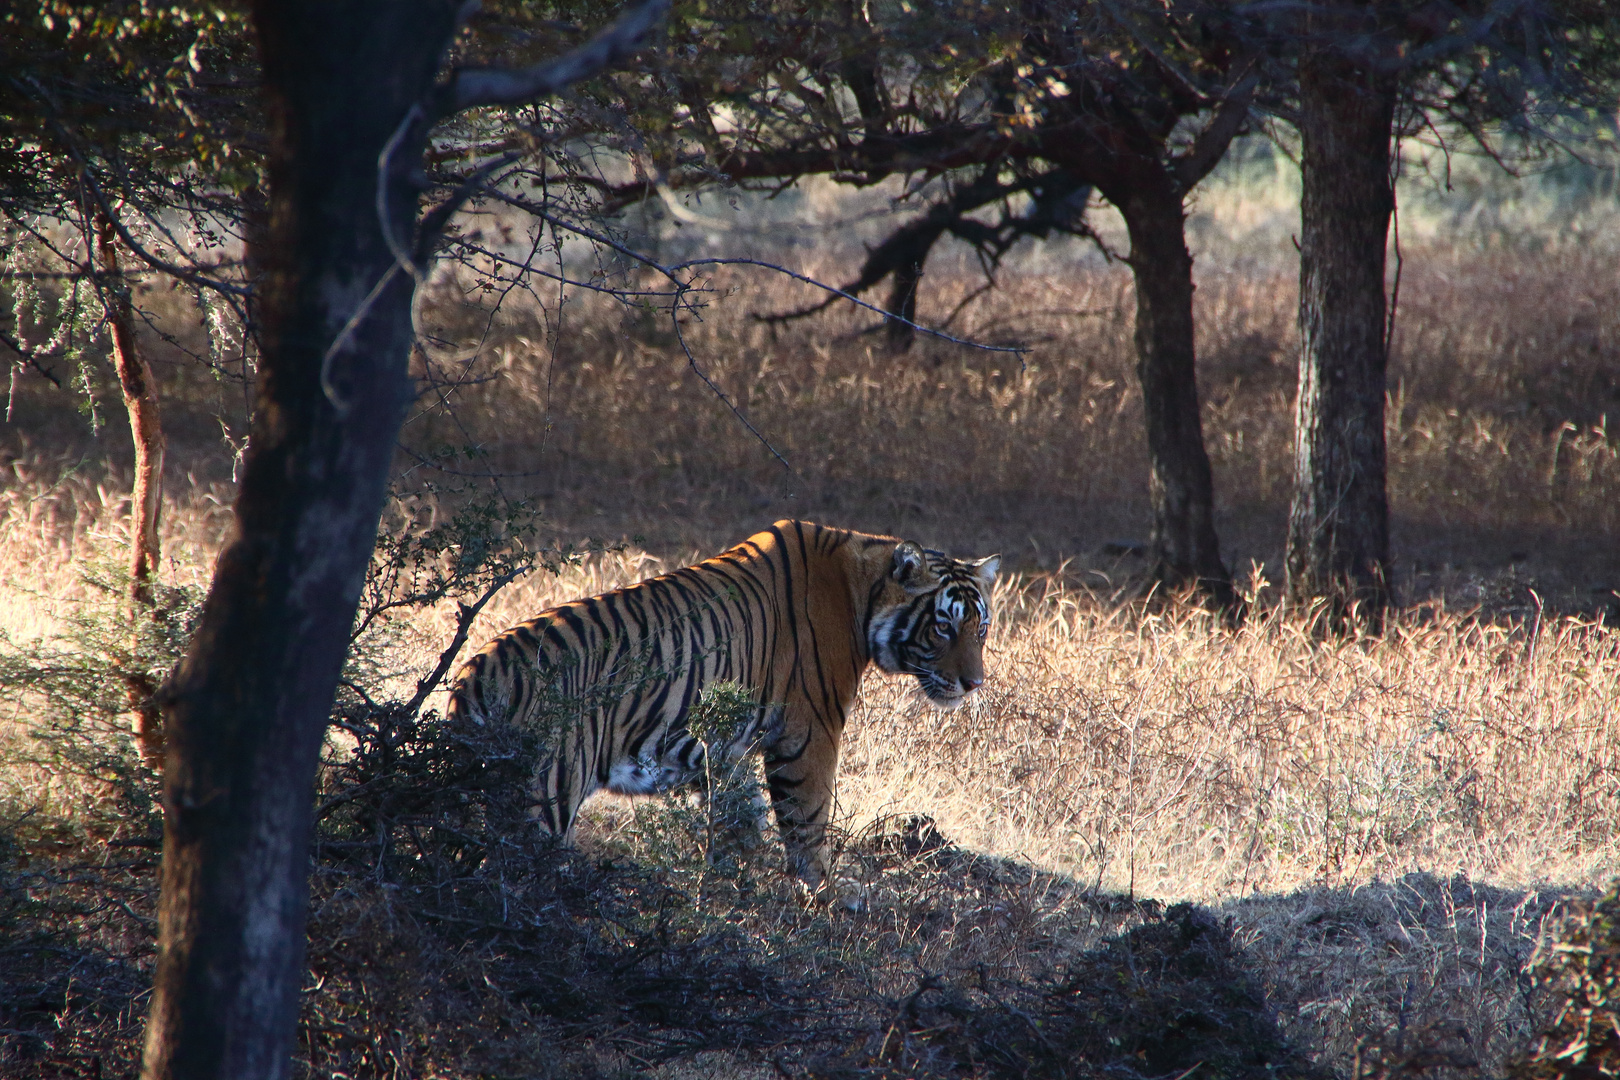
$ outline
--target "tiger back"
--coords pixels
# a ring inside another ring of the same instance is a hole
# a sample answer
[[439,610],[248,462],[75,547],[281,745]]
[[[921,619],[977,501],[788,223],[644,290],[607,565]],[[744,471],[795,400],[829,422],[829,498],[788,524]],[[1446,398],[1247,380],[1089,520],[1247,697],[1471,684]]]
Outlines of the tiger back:
[[[703,774],[707,752],[731,761],[762,747],[770,795],[794,875],[815,888],[828,872],[827,831],[842,733],[867,664],[916,677],[924,694],[939,706],[953,708],[984,681],[983,644],[989,625],[989,595],[1000,559],[963,562],[903,540],[793,521],[781,521],[711,559],[622,589],[561,605],[503,632],[467,660],[452,683],[449,712],[452,723],[514,723],[534,732],[541,747],[532,784],[533,816],[542,829],[568,839],[584,799],[599,788],[639,794],[670,790]],[[761,708],[724,746],[705,746],[688,732],[685,718],[704,687],[726,679],[749,689]]]

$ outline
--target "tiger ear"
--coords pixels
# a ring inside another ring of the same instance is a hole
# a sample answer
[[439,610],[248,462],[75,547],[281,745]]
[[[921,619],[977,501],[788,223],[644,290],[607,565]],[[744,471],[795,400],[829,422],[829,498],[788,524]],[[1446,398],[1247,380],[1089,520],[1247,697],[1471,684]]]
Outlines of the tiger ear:
[[989,590],[993,585],[999,569],[1000,555],[996,554],[967,564],[984,590]]
[[903,541],[894,550],[890,572],[890,576],[900,585],[909,592],[916,593],[924,591],[933,584],[933,576],[930,572],[922,549],[915,542]]

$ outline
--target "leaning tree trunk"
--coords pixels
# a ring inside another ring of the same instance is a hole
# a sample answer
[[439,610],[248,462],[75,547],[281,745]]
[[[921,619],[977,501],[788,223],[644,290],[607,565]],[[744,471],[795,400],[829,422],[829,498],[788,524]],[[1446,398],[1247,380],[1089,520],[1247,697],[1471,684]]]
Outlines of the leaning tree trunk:
[[[200,625],[166,708],[165,827],[158,956],[142,1074],[146,1078],[256,1078],[288,1076],[303,965],[313,778],[408,395],[411,275],[398,272],[379,217],[379,154],[432,84],[458,8],[455,0],[260,0],[253,6],[272,132],[269,165],[271,212],[262,305],[262,375],[231,540],[220,555]],[[424,130],[417,123],[397,145],[386,182],[387,227],[410,243],[418,198],[407,171],[420,160]],[[343,348],[322,360],[345,323],[385,275],[391,275]]]
[[1386,339],[1385,256],[1388,228],[1394,203],[1389,164],[1396,79],[1357,70],[1349,63],[1323,52],[1301,64],[1302,208],[1299,316],[1301,351],[1295,418],[1294,490],[1286,554],[1287,593],[1291,602],[1303,605],[1327,599],[1331,623],[1342,627],[1353,612],[1363,625],[1377,626],[1391,601],[1385,443]]
[[[159,528],[162,499],[162,476],[166,445],[154,378],[136,345],[132,305],[116,249],[116,228],[105,212],[96,214],[97,250],[104,281],[103,291],[112,340],[112,353],[130,425],[135,458],[130,520],[130,590],[133,656],[137,663],[141,655],[142,621],[152,615],[152,581],[160,554]],[[155,698],[156,687],[147,674],[131,668],[126,677],[126,692],[134,723],[136,743],[147,766],[160,764],[162,745],[160,709]]]
[[1134,273],[1137,301],[1135,340],[1144,405],[1150,461],[1150,493],[1153,515],[1151,546],[1158,580],[1169,587],[1193,585],[1221,609],[1235,614],[1236,600],[1229,574],[1221,558],[1213,518],[1213,486],[1211,466],[1203,442],[1195,366],[1192,259],[1185,242],[1182,194],[1160,170],[1146,167],[1123,192],[1104,191],[1125,218],[1131,240],[1130,264]]

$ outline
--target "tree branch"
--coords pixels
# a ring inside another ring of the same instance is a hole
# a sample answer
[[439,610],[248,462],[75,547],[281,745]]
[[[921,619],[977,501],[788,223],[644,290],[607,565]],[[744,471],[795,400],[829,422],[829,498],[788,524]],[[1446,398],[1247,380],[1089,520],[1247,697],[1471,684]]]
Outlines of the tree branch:
[[75,154],[75,159],[81,163],[81,175],[95,201],[96,206],[111,222],[118,236],[130,250],[150,267],[180,281],[217,292],[228,298],[252,296],[252,289],[244,285],[236,285],[210,276],[204,271],[213,268],[207,264],[197,264],[191,269],[168,262],[144,247],[126,227],[96,180],[95,174],[82,156]]
[[1171,169],[1184,193],[1189,191],[1205,177],[1222,158],[1247,118],[1258,78],[1255,74],[1249,74],[1234,84],[1223,97],[1208,125],[1197,135],[1188,151],[1172,159]]
[[481,612],[496,595],[520,576],[534,568],[531,562],[514,567],[497,576],[473,604],[457,602],[457,627],[451,642],[441,655],[432,672],[418,681],[414,694],[403,710],[406,716],[414,716],[428,697],[446,675],[468,638],[471,626]]
[[[889,318],[899,317],[850,293],[788,268],[765,260],[745,257],[724,257],[696,258],[666,265],[604,234],[554,215],[541,206],[523,198],[492,190],[488,195],[498,201],[525,211],[537,218],[616,252],[655,271],[670,281],[673,287],[672,304],[679,306],[685,294],[695,290],[687,271],[710,266],[752,266],[772,271],[846,300],[862,308]],[[1029,350],[1022,346],[995,346],[960,338],[913,323],[908,323],[917,331],[948,342],[983,351],[1015,353],[1021,357]]]
[[643,0],[584,45],[559,57],[521,69],[465,69],[455,72],[448,87],[447,114],[480,106],[521,104],[554,93],[620,63],[641,48],[647,35],[662,22],[671,5],[671,0]]
[[[725,180],[733,183],[824,174],[860,178],[860,182],[871,183],[902,172],[943,172],[998,160],[1019,161],[1040,156],[1029,143],[998,130],[994,124],[951,124],[912,133],[873,135],[853,144],[788,148],[780,150],[732,150],[719,157],[682,161],[659,181],[676,190]],[[612,214],[647,197],[650,184],[641,180],[615,185],[573,173],[565,179],[588,186],[599,193],[602,213]]]
[[37,353],[16,339],[0,330],[0,343],[13,351],[38,373],[59,388],[63,385],[57,376],[44,366]]

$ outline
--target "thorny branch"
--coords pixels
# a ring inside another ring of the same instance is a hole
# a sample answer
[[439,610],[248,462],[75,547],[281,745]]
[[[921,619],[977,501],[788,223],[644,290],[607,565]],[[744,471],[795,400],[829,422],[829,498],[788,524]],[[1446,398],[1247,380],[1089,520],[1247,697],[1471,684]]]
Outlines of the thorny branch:
[[[410,108],[380,153],[377,168],[376,205],[378,224],[395,260],[355,308],[323,354],[319,378],[323,394],[340,416],[346,415],[353,404],[343,399],[332,380],[332,366],[377,302],[401,271],[411,276],[418,287],[425,280],[421,263],[458,207],[481,186],[482,179],[523,155],[523,151],[510,151],[482,167],[418,223],[414,255],[395,233],[388,203],[396,153],[412,132],[424,133],[440,119],[480,106],[524,104],[553,94],[619,64],[643,46],[649,33],[663,21],[672,0],[645,0],[580,47],[551,60],[522,69],[460,69],[426,101]],[[463,5],[458,25],[477,8],[476,0]]]
[[478,598],[471,604],[457,602],[457,626],[451,641],[441,654],[432,672],[418,681],[412,697],[404,708],[404,715],[414,716],[428,697],[445,676],[467,640],[473,623],[491,600],[503,589],[532,568],[532,564],[526,563],[510,568],[497,576]]
[[25,363],[39,374],[53,383],[57,388],[61,388],[62,384],[60,378],[43,365],[42,361],[37,352],[3,331],[0,331],[0,342],[19,356]]

